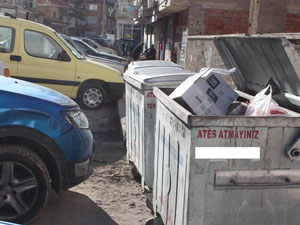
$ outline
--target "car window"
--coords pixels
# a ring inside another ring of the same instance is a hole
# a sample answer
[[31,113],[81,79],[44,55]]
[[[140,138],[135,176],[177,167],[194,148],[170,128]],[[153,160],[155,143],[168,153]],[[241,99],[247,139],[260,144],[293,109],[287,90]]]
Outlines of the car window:
[[80,53],[80,49],[77,49],[74,43],[66,36],[55,33],[64,43],[69,49],[72,53],[77,59],[84,59],[84,56]]
[[37,57],[52,59],[58,60],[61,55],[63,50],[57,42],[47,35],[43,33],[38,32],[29,30],[25,30],[24,37],[25,49],[28,54],[32,56]]
[[13,51],[14,35],[14,30],[13,28],[5,27],[0,27],[0,52],[6,52],[8,53]]
[[84,39],[82,40],[91,46],[96,49],[99,47],[93,43],[89,40],[88,39]]
[[89,48],[79,41],[75,40],[73,40],[76,44],[77,45],[82,49],[85,51],[89,50]]

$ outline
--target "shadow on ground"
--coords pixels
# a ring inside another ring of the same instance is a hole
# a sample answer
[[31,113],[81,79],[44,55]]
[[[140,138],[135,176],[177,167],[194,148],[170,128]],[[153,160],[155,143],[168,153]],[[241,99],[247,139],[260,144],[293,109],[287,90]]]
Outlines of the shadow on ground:
[[90,126],[92,132],[95,140],[95,152],[92,166],[95,168],[101,166],[119,161],[126,153],[125,147],[121,133],[120,122],[119,114],[118,113],[117,104],[109,103],[99,110],[86,110],[84,111],[88,118]]
[[109,215],[107,215],[105,211],[96,204],[88,197],[82,194],[70,191],[66,191],[59,194],[56,194],[53,190],[50,202],[47,208],[37,219],[33,221],[30,225],[88,225],[118,225]]

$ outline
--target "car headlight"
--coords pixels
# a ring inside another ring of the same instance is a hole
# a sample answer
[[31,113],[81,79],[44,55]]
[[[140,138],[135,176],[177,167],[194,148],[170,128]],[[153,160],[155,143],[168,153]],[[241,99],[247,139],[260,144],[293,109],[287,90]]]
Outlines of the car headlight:
[[87,129],[89,128],[89,124],[88,120],[86,116],[82,111],[78,110],[74,110],[70,111],[65,111],[61,112],[62,114],[62,115],[71,126],[78,129]]

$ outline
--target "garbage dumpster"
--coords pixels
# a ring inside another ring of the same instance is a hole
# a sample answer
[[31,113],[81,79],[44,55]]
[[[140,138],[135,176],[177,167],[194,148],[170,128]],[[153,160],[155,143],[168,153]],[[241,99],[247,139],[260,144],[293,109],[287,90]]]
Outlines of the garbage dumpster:
[[128,70],[124,75],[124,79],[126,83],[126,136],[127,156],[128,160],[133,162],[141,176],[141,181],[143,188],[145,183],[150,188],[152,188],[153,181],[154,139],[155,115],[156,109],[156,99],[153,93],[153,86],[168,88],[167,87],[173,88],[177,86],[189,76],[193,75],[194,73],[175,67],[152,67],[150,68],[141,68],[137,70]]
[[172,67],[183,68],[183,67],[179,65],[169,61],[155,60],[148,60],[144,61],[139,61],[133,62],[128,65],[128,70],[134,70],[142,68],[151,67]]
[[[154,211],[160,214],[164,225],[264,225],[268,224],[277,225],[299,224],[300,214],[300,151],[300,115],[291,111],[289,117],[274,116],[270,117],[222,116],[197,116],[192,114],[168,96],[170,92],[163,89],[154,88],[154,93],[157,98],[157,105],[155,135],[155,155],[153,197]],[[244,39],[219,39],[215,42],[222,45],[223,55],[228,68],[235,67],[240,68],[232,78],[237,85],[243,84],[246,91],[249,90],[243,81],[251,81],[251,77],[255,75],[255,85],[263,85],[272,77],[281,89],[278,93],[280,99],[284,102],[284,90],[293,90],[296,94],[300,83],[293,65],[289,60],[285,51],[286,45],[282,46],[282,40],[276,39]],[[209,153],[211,147],[227,151],[225,147],[242,149],[246,147],[260,147],[260,159],[218,159],[214,158],[196,159],[196,152]],[[247,93],[236,91],[241,97],[252,99]],[[286,79],[280,79],[295,73],[291,83]],[[296,99],[300,97],[290,94]],[[254,51],[260,48],[264,50]],[[291,103],[286,100],[287,105]],[[292,105],[297,108],[296,104]]]

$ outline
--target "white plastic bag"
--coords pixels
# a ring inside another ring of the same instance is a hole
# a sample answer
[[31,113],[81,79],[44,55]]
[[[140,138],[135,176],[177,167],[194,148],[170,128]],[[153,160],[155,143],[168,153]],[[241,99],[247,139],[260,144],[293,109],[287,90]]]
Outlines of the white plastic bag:
[[[245,115],[248,116],[269,116],[270,114],[271,104],[273,108],[276,104],[279,105],[273,100],[272,99],[272,89],[270,85],[268,85],[268,86],[257,94],[255,96],[253,99],[250,103],[246,111]],[[269,90],[270,90],[268,94],[266,96],[266,92]]]

